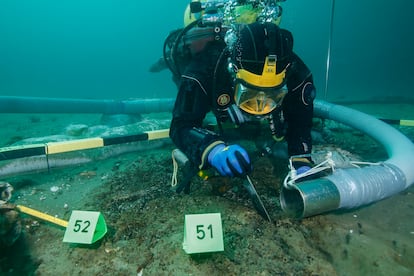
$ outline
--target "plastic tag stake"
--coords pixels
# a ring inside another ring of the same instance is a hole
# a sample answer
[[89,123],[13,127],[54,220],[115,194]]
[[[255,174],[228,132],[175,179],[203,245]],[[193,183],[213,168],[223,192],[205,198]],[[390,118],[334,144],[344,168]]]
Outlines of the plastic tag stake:
[[198,253],[215,252],[224,251],[223,233],[222,228],[221,213],[209,213],[207,214],[195,214],[185,215],[183,249],[188,254]]
[[67,226],[63,240],[63,242],[74,243],[87,244],[91,244],[99,240],[105,235],[107,231],[107,227],[104,218],[100,212],[86,211],[76,211],[75,209],[72,213]]

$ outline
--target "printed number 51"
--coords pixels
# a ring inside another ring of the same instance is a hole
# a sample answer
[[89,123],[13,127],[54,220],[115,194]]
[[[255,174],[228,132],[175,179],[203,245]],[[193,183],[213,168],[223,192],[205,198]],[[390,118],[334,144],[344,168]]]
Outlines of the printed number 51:
[[[205,226],[203,225],[197,225],[196,227],[197,235],[197,239],[201,240],[205,238],[206,236],[206,231],[204,229]],[[213,233],[212,226],[211,224],[207,226],[207,230],[209,230],[210,234],[210,238],[213,238]]]

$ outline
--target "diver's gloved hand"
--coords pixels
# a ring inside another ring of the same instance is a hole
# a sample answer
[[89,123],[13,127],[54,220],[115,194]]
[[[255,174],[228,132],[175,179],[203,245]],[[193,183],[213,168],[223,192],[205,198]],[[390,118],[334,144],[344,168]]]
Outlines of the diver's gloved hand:
[[308,171],[313,167],[313,163],[312,160],[302,157],[304,158],[292,158],[292,164],[296,171],[297,175],[303,174],[304,173]]
[[244,176],[251,172],[252,168],[250,159],[246,150],[238,145],[231,145],[227,146],[224,144],[218,144],[212,149],[208,155],[208,163],[218,171],[220,175],[224,176],[228,176],[232,177],[235,176],[239,177]]
[[292,165],[296,171],[297,180],[294,181],[299,182],[300,182],[319,178],[327,176],[328,172],[324,170],[318,170],[311,172],[313,173],[304,174],[306,173],[310,170],[315,167],[314,163],[310,157],[308,158],[302,158],[294,157],[291,159]]

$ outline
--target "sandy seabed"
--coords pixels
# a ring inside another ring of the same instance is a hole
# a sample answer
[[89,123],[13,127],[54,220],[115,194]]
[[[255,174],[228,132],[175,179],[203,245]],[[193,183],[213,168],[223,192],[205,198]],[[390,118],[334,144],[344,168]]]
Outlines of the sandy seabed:
[[[287,171],[287,161],[255,155],[255,144],[244,140],[239,142],[251,152],[254,168],[251,178],[270,215],[272,223],[265,221],[255,210],[245,190],[240,185],[242,180],[213,177],[207,181],[194,176],[190,194],[178,194],[170,187],[173,170],[171,155],[174,146],[168,141],[141,142],[133,153],[109,154],[105,151],[85,151],[82,156],[107,156],[88,163],[53,169],[48,172],[41,172],[11,176],[0,179],[14,185],[13,203],[23,205],[68,220],[72,210],[88,210],[101,212],[107,223],[108,231],[104,238],[91,245],[62,243],[65,229],[21,213],[22,234],[12,247],[1,248],[0,275],[137,275],[139,271],[144,275],[414,275],[414,222],[412,215],[414,208],[414,187],[410,188],[388,199],[353,210],[341,210],[304,219],[292,219],[282,212],[279,201],[280,186]],[[97,124],[98,118],[94,116],[28,115],[7,115],[3,121],[3,147],[25,138],[61,134],[67,126],[77,120],[89,125]],[[183,250],[184,218],[186,214],[200,214],[205,213],[221,213],[225,251],[190,255]],[[370,162],[387,160],[386,153],[378,144],[365,135],[351,129],[335,126],[324,132],[321,125],[317,125],[321,130],[324,144],[315,143],[315,149],[329,148],[352,152],[354,156]],[[397,127],[413,141],[414,129],[409,127]],[[218,193],[216,188],[220,184],[228,188]],[[51,191],[52,186],[58,187],[57,191]]]

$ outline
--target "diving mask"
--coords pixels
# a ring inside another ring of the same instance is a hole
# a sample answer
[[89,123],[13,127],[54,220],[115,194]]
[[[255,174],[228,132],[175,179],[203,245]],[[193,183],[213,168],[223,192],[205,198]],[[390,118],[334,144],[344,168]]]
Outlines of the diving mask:
[[242,110],[250,114],[255,115],[266,115],[270,113],[274,110],[281,104],[283,98],[286,93],[286,87],[281,87],[277,89],[271,88],[273,89],[260,89],[249,87],[241,82],[236,82],[235,93],[235,102],[238,107]]
[[237,106],[244,111],[253,115],[265,115],[271,113],[281,102],[286,92],[284,85],[286,70],[285,69],[277,75],[276,68],[276,56],[271,55],[266,57],[265,64],[261,75],[254,74],[244,69],[239,69],[236,74],[236,78],[234,99]]

